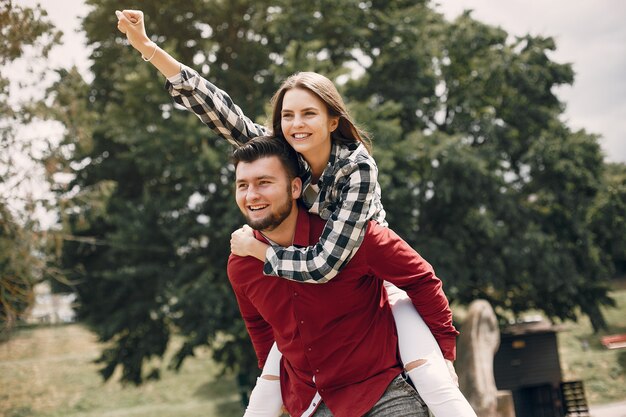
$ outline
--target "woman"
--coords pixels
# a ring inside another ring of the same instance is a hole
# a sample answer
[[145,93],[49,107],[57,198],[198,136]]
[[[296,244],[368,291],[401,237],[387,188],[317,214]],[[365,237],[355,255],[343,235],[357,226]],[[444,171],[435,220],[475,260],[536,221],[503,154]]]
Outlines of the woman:
[[[245,227],[233,233],[231,243],[232,253],[242,256],[254,256],[263,261],[266,274],[302,282],[325,283],[333,278],[358,249],[363,237],[366,223],[372,219],[386,226],[385,213],[381,203],[376,164],[369,153],[368,138],[354,123],[333,83],[319,74],[308,72],[295,74],[286,80],[273,98],[272,129],[253,123],[232,101],[228,95],[162,50],[146,36],[142,12],[126,10],[118,13],[118,29],[125,34],[132,45],[168,79],[168,90],[176,102],[195,112],[202,122],[236,146],[254,137],[273,133],[285,139],[301,155],[304,168],[302,201],[308,210],[318,214],[327,222],[319,242],[310,248],[284,248],[267,245],[254,239],[249,228]],[[428,321],[429,306],[423,306],[418,315],[406,293],[388,284],[387,289],[398,332],[400,354],[408,375],[424,400],[436,417],[476,416],[458,389],[451,361],[454,357],[454,334],[437,334],[438,324]],[[275,345],[255,386],[246,415],[274,416],[279,414],[281,402],[278,382],[280,353]],[[439,347],[432,331],[439,339]]]

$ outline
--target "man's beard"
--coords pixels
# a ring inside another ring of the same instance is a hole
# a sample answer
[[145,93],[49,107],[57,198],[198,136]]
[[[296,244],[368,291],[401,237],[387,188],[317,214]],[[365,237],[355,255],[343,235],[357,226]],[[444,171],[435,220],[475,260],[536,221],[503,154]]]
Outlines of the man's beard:
[[277,210],[264,218],[256,220],[252,220],[248,215],[244,214],[246,218],[248,225],[252,228],[259,231],[272,231],[282,223],[291,213],[293,200],[291,198],[287,198],[284,204],[278,207]]

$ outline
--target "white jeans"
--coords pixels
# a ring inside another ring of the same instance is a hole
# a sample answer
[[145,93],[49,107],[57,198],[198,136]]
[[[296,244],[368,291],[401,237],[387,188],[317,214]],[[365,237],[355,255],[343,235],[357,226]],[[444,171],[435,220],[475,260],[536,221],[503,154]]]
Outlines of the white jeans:
[[[476,417],[475,413],[453,380],[445,362],[441,351],[434,337],[421,317],[417,312],[407,294],[390,283],[384,282],[397,329],[399,350],[402,361],[405,365],[418,360],[427,360],[407,373],[420,395],[435,417]],[[279,366],[281,354],[274,343],[269,355],[264,368],[251,395],[249,404],[244,417],[275,417],[281,414],[282,400],[280,390],[280,384],[278,380],[270,381],[262,377],[266,375],[279,376]]]

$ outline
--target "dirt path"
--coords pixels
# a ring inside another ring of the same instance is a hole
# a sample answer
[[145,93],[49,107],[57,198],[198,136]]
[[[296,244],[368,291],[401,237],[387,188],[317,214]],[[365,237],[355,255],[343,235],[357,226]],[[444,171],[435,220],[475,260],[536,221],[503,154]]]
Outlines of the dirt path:
[[594,406],[590,406],[590,413],[592,417],[626,417],[626,399],[625,401],[607,404]]

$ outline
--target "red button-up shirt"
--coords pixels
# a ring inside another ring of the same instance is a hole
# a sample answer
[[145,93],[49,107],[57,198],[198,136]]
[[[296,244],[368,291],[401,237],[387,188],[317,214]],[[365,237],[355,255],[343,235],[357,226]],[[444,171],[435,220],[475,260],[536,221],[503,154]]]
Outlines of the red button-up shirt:
[[[259,367],[263,366],[274,340],[283,355],[280,378],[283,401],[291,416],[300,416],[310,405],[317,391],[335,417],[355,417],[367,413],[381,397],[391,380],[402,371],[397,352],[397,334],[382,280],[387,280],[407,292],[420,314],[435,336],[446,358],[453,360],[455,356],[455,339],[458,333],[452,324],[452,317],[448,302],[441,288],[441,282],[435,275],[431,266],[405,242],[391,230],[372,221],[368,225],[365,237],[356,254],[333,280],[325,284],[305,284],[263,274],[263,263],[255,258],[230,255],[228,266],[228,274],[259,361]],[[304,247],[317,243],[326,222],[317,216],[300,209],[293,244]],[[267,242],[260,234],[256,233],[257,238]]]

